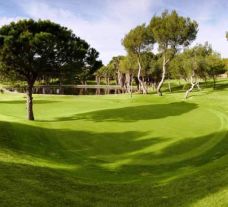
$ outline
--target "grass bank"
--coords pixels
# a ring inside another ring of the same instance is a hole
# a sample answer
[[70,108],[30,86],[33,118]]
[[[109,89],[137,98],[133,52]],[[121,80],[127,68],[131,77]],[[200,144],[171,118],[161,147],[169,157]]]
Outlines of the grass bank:
[[110,207],[119,206],[178,207],[182,206],[191,207],[217,207],[228,206],[228,91],[225,87],[220,90],[207,89],[194,93],[187,101],[183,100],[183,93],[176,92],[160,97],[153,95],[134,95],[132,99],[127,95],[89,96],[58,96],[36,95],[34,108],[37,121],[29,122],[25,120],[25,101],[22,94],[0,94],[0,180],[1,184],[0,197],[0,207],[24,207],[83,206]]

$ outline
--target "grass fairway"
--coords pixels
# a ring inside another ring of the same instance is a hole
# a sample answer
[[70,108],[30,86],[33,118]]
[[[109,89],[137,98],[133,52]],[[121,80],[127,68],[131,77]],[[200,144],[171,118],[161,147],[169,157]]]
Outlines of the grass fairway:
[[127,95],[93,96],[35,96],[35,114],[37,121],[29,122],[25,120],[25,107],[23,95],[13,94],[0,95],[0,207],[63,207],[67,206],[78,207],[115,207],[147,207],[228,207],[228,90],[214,91],[208,89],[193,94],[188,101],[183,100],[183,93],[166,94],[162,98],[155,95],[134,95],[132,99]]

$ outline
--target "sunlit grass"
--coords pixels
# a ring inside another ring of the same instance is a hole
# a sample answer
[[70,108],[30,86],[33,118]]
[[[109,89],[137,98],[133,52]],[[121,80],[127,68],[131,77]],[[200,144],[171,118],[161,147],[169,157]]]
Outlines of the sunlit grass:
[[175,207],[183,206],[192,207],[227,206],[228,164],[228,92],[226,88],[214,91],[208,88],[198,92],[194,92],[187,101],[183,99],[183,92],[166,93],[162,98],[155,95],[133,95],[132,99],[128,94],[122,95],[96,96],[60,96],[34,95],[35,122],[26,121],[25,97],[21,94],[0,94],[0,180],[1,184],[0,197],[0,206],[45,206],[119,206],[162,206]]

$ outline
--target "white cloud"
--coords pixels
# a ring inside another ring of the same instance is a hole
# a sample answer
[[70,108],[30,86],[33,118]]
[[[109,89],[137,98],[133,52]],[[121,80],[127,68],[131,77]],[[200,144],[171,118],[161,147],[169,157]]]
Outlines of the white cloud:
[[0,20],[0,26],[2,26],[8,24],[12,22],[17,22],[18,20],[25,19],[25,17],[1,17]]
[[204,43],[207,41],[211,44],[213,49],[220,53],[223,58],[228,57],[228,43],[225,37],[225,33],[228,29],[228,22],[225,20],[227,19],[224,13],[223,14],[224,5],[223,3],[216,0],[209,0],[211,1],[206,1],[202,2],[201,7],[197,7],[196,11],[194,12],[194,16],[191,17],[196,19],[196,20],[199,24],[199,31],[195,42],[198,43]]
[[221,53],[222,57],[228,57],[228,43],[225,37],[225,33],[227,29],[228,31],[228,25],[226,22],[220,21],[222,22],[216,23],[214,25],[202,24],[201,25],[200,23],[198,36],[196,40],[197,43],[203,43],[207,41],[211,44],[213,49],[220,53]]
[[128,31],[133,27],[144,22],[145,20],[148,21],[151,16],[151,8],[160,2],[157,0],[141,0],[140,3],[136,0],[128,0],[104,1],[105,5],[105,9],[101,15],[100,13],[101,18],[98,20],[94,19],[89,21],[79,15],[75,15],[72,11],[50,6],[47,2],[29,1],[25,0],[20,2],[20,4],[27,16],[37,19],[41,18],[44,19],[49,19],[53,21],[57,22],[68,27],[74,31],[77,35],[84,39],[88,42],[100,52],[100,58],[106,63],[114,56],[121,54],[126,54],[121,44],[121,40]]
[[[90,10],[83,10],[83,14],[87,12],[89,17],[89,18],[82,15],[82,11],[77,11],[68,4],[67,10],[62,8],[67,8],[46,0],[22,0],[17,2],[22,9],[26,17],[37,19],[49,19],[68,27],[74,31],[76,35],[77,35],[84,39],[100,52],[100,58],[106,63],[114,56],[125,54],[124,49],[121,44],[121,40],[128,31],[137,25],[145,22],[147,23],[154,14],[159,14],[155,11],[162,11],[166,8],[173,9],[177,9],[181,14],[189,16],[199,22],[199,31],[197,39],[195,42],[202,43],[209,41],[215,50],[222,53],[223,57],[228,57],[228,43],[225,38],[225,31],[228,30],[228,24],[223,17],[224,21],[219,21],[212,23],[209,22],[219,18],[215,18],[216,13],[215,9],[219,6],[216,0],[205,1],[200,7],[191,4],[191,10],[187,7],[182,8],[172,5],[171,0],[169,5],[166,0],[114,0],[102,0],[102,8],[99,10],[91,8],[87,5]],[[0,25],[8,23],[20,19],[20,16],[15,18],[0,18]],[[97,16],[92,19],[93,15]]]

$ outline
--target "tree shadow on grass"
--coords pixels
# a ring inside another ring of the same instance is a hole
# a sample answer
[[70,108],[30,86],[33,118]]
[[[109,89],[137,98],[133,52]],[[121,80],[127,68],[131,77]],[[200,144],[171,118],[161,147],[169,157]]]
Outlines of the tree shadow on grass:
[[[100,175],[105,181],[108,173],[116,177],[108,183],[89,180],[83,178],[83,177],[65,173],[60,170],[52,169],[21,164],[13,164],[0,162],[0,173],[1,189],[5,189],[0,191],[1,206],[42,206],[46,207],[53,206],[77,206],[81,207],[88,206],[111,206],[126,207],[130,206],[141,207],[189,207],[206,197],[225,189],[228,185],[228,166],[227,162],[220,164],[213,163],[216,152],[221,152],[217,159],[218,162],[227,155],[227,139],[225,137],[221,141],[209,150],[205,152],[201,155],[193,159],[186,160],[180,165],[171,164],[167,163],[161,166],[153,166],[135,165],[125,166],[118,172],[108,172],[100,169]],[[160,176],[166,172],[171,178],[176,168],[190,167],[189,169],[197,167],[197,160],[204,160],[201,164],[206,165],[211,163],[209,167],[201,168],[195,172],[181,175],[177,173],[177,177],[170,181],[159,183]],[[142,182],[131,182],[121,183],[119,179],[123,176],[128,179],[133,172],[136,177],[143,177]],[[175,144],[170,147],[179,148],[191,143],[190,139],[182,144]],[[86,165],[87,171],[99,172]],[[157,172],[156,168],[161,168]],[[148,174],[154,174],[154,177]],[[193,143],[192,147],[196,146]],[[149,170],[149,173],[144,173]],[[165,156],[165,152],[162,156]]]
[[[227,79],[223,79],[225,80],[220,80],[216,81],[215,87],[214,90],[224,90],[228,89],[228,84]],[[214,85],[213,81],[208,81],[207,83],[203,82],[202,82],[199,84],[203,87],[202,88],[212,89],[213,92],[213,89]]]
[[[227,160],[228,150],[228,141],[227,131],[210,134],[206,136],[187,138],[181,141],[171,144],[162,150],[160,154],[150,153],[128,155],[132,152],[167,141],[165,138],[153,138],[145,140],[138,140],[139,137],[148,136],[148,132],[102,133],[96,133],[80,131],[49,129],[14,123],[0,122],[0,149],[16,152],[19,157],[27,154],[33,158],[40,158],[58,163],[79,164],[80,168],[67,171],[20,163],[0,162],[0,177],[1,187],[0,194],[1,206],[84,206],[121,206],[163,207],[190,206],[200,200],[227,187],[228,183],[228,164]],[[117,161],[114,155],[118,155],[124,159],[127,153],[131,163],[123,164],[118,168],[110,171],[100,166],[104,163],[111,163]],[[155,160],[166,160],[166,162],[159,163]],[[140,159],[142,163],[134,163]],[[184,174],[182,169],[187,169]],[[168,160],[174,158],[172,162]]]
[[110,157],[123,154],[128,153],[145,148],[147,146],[154,145],[166,141],[166,139],[159,138],[147,139],[138,139],[141,137],[147,136],[148,132],[129,131],[123,132],[110,132],[98,133],[87,131],[81,131],[50,129],[9,122],[0,122],[0,149],[6,151],[8,150],[21,156],[28,155],[37,158],[44,159],[48,161],[60,162],[69,164],[89,162],[106,162],[95,158],[101,156],[106,157]]
[[175,103],[161,104],[155,104],[147,105],[133,106],[121,108],[112,109],[108,109],[75,115],[70,117],[62,117],[57,119],[56,121],[64,121],[79,120],[83,120],[99,122],[105,122],[109,121],[112,122],[133,122],[142,120],[159,119],[168,117],[173,116],[178,116],[191,111],[197,108],[197,104],[193,103],[183,102],[173,102]]
[[[24,100],[9,100],[5,101],[7,100],[0,101],[0,104],[13,104],[17,105],[20,104],[24,104],[26,103],[26,99]],[[51,101],[45,100],[34,100],[33,103],[36,104],[43,104],[56,103],[61,101],[57,101],[49,100]]]
[[[185,167],[195,168],[196,169],[205,165],[209,164],[222,158],[228,155],[228,131],[223,131],[215,133],[199,137],[187,138],[169,145],[163,149],[160,153],[141,153],[134,155],[133,160],[140,160],[151,161],[150,163],[148,162],[145,163],[145,167],[148,167],[148,171],[152,171],[151,176],[154,172],[154,176],[160,175],[162,177],[170,176],[166,172],[174,172]],[[129,168],[129,166],[123,166],[119,169],[124,171],[124,167]],[[136,171],[137,167],[132,163],[132,166]],[[139,174],[142,173],[139,169]]]
[[[155,202],[153,206],[167,206],[171,207],[180,206],[189,206],[206,197],[225,189],[228,185],[228,131],[220,131],[222,132],[215,133],[200,137],[190,138],[174,143],[162,150],[161,154],[149,154],[149,153],[137,156],[136,159],[147,160],[151,160],[151,163],[144,166],[134,165],[123,166],[119,169],[120,173],[133,172],[143,179],[144,181],[146,178],[156,180],[158,184],[153,190],[148,198],[152,197],[148,202]],[[161,196],[155,199],[152,199],[154,191],[159,192]],[[162,159],[166,159],[166,162],[158,163],[165,160]]]

